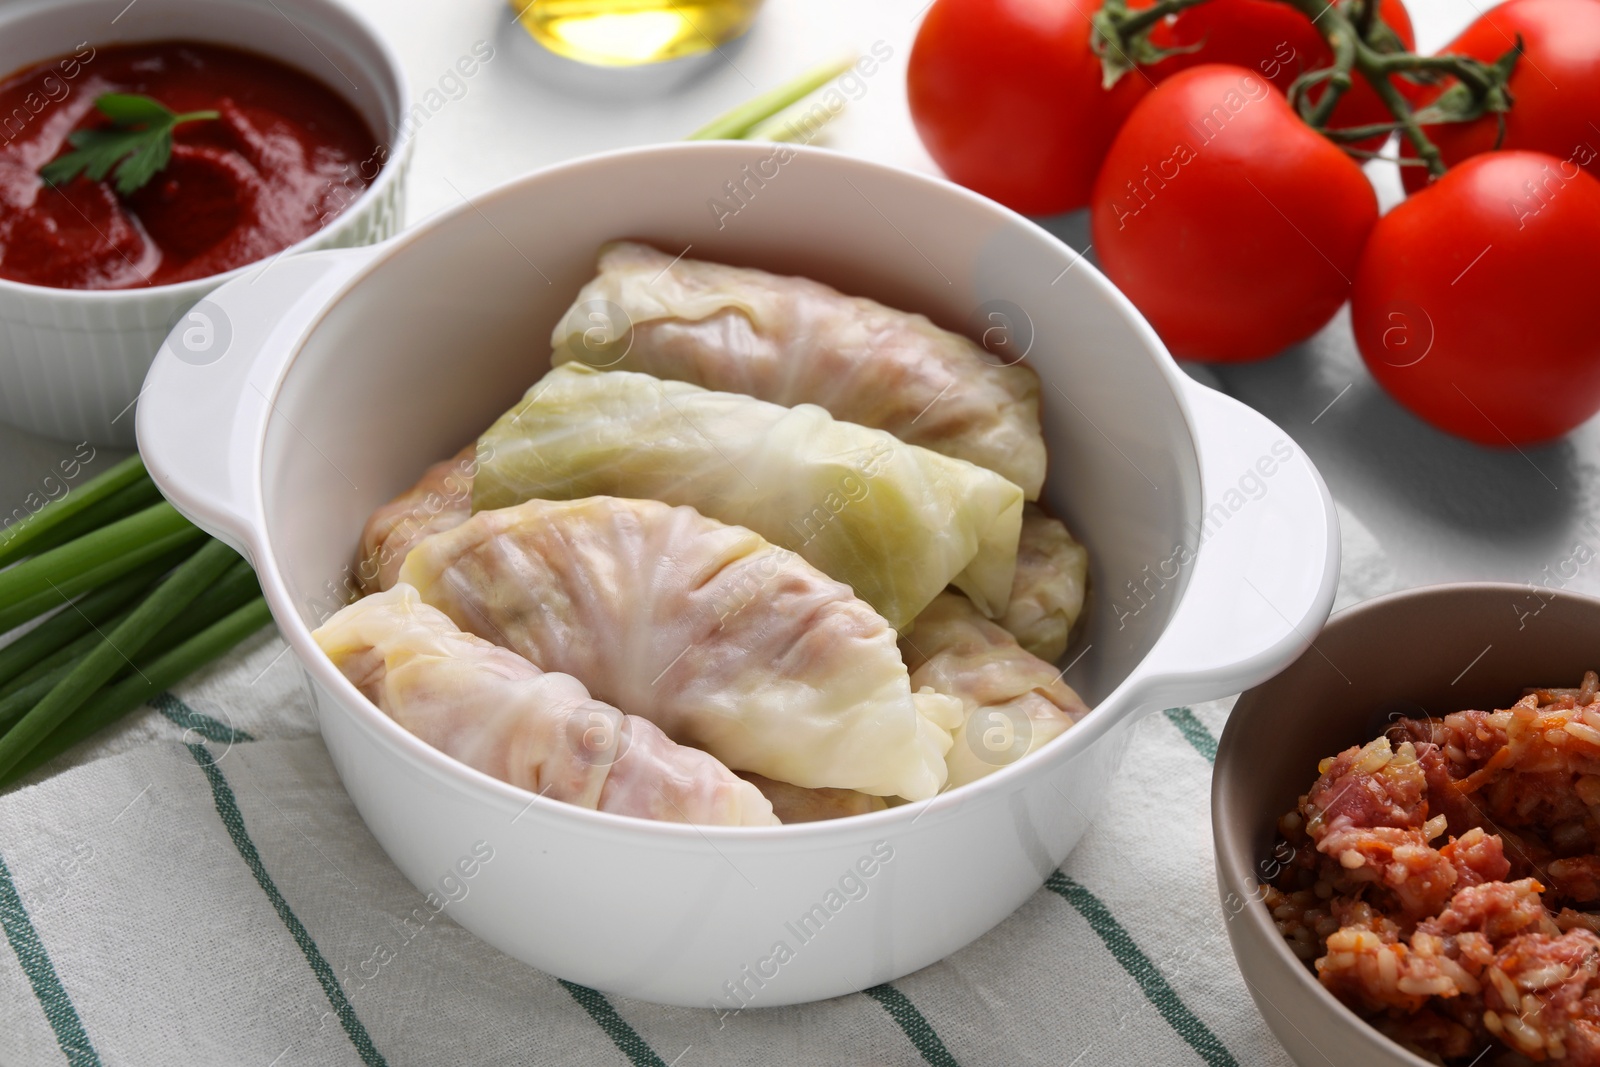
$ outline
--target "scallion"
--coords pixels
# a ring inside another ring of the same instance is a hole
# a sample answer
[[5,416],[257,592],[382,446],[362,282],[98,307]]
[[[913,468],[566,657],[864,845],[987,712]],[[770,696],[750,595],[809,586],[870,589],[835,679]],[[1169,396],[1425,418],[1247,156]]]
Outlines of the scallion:
[[102,729],[227,652],[272,621],[266,602],[258,597],[121,682],[101,691],[24,755],[9,764],[10,769],[0,773],[0,788],[8,787],[33,770]]
[[[206,589],[178,616],[152,636],[145,648],[114,674],[113,683],[145,669],[149,661],[155,660],[260,595],[259,583],[248,563],[240,559],[217,582]],[[99,627],[37,662],[0,690],[0,731],[35,704],[66,676],[73,663],[105,639]],[[113,617],[103,629],[113,631],[130,614],[131,610]]]
[[852,56],[814,69],[727,112],[689,135],[686,140],[736,140],[746,138],[755,128],[817,90],[852,67],[857,60]]
[[180,560],[166,557],[142,566],[84,596],[56,615],[0,649],[0,695],[3,695],[3,687],[61,649],[68,647],[77,639],[113,617],[151,586],[156,579]]
[[148,476],[142,460],[136,455],[127,458],[93,479],[47,505],[31,516],[0,530],[0,567],[30,552],[28,545],[91,506]]
[[81,510],[76,514],[29,540],[26,549],[28,555],[36,555],[94,531],[162,501],[159,489],[150,478],[146,476]]
[[65,602],[205,535],[164,502],[42,554],[25,560],[0,573],[0,632],[4,632]]
[[218,541],[210,541],[170,575],[36,704],[0,740],[0,775],[9,771],[147,644],[154,634],[186,608],[239,557],[232,549]]

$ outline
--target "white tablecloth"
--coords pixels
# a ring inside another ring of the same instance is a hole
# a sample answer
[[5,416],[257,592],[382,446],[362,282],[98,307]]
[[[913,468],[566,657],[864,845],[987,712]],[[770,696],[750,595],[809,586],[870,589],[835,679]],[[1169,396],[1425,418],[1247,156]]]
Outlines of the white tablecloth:
[[[145,1064],[174,1062],[260,1064],[492,1063],[677,1065],[812,1064],[1205,1064],[1287,1066],[1233,963],[1214,877],[1208,803],[1211,762],[1231,701],[1173,709],[1140,722],[1101,819],[1045,887],[992,932],[946,960],[881,988],[817,1004],[728,1014],[632,1002],[559,981],[503,956],[434,911],[385,857],[345,796],[318,736],[297,662],[270,629],[222,664],[32,776],[33,783],[0,798],[0,915],[12,952],[0,951],[0,1064]],[[1394,578],[1372,538],[1347,516],[1341,605],[1388,590]]]

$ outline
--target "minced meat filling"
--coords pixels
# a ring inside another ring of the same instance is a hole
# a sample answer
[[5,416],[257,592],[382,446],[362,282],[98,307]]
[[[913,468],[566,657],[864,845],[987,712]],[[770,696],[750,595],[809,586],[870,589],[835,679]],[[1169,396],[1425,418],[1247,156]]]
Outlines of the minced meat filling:
[[1390,1037],[1434,1062],[1500,1064],[1555,1061],[1579,1067],[1600,1066],[1600,813],[1600,678],[1590,671],[1578,689],[1532,690],[1508,710],[1456,712],[1439,719],[1404,719],[1374,741],[1322,761],[1319,780],[1278,824],[1290,855],[1264,899],[1295,953],[1314,965],[1322,984]]

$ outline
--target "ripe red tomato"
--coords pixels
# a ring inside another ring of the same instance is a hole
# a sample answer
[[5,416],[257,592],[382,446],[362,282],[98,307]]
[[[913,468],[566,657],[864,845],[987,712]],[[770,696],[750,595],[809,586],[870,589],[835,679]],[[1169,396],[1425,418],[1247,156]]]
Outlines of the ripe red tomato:
[[1162,83],[1135,108],[1115,140],[1094,189],[1090,210],[1094,245],[1106,273],[1143,312],[1176,356],[1200,360],[1239,361],[1262,358],[1309,336],[1328,321],[1345,300],[1363,244],[1379,213],[1375,192],[1356,162],[1301,121],[1282,94],[1258,73],[1232,66],[1210,65],[1185,70]]
[[1123,76],[1109,92],[1102,87],[1101,61],[1091,51],[1089,18],[1099,6],[1098,0],[935,0],[920,28],[909,59],[907,86],[912,116],[924,145],[950,178],[1019,211],[1043,215],[1083,207],[1104,154],[1122,121],[1151,83],[1137,72]]
[[[1600,4],[1592,0],[1510,0],[1488,11],[1440,52],[1467,55],[1490,63],[1511,48],[1519,33],[1526,47],[1509,81],[1514,104],[1505,115],[1505,135],[1501,148],[1544,152],[1575,163],[1600,176]],[[1471,123],[1427,127],[1426,132],[1441,151],[1447,166],[1493,149],[1497,132],[1496,118],[1488,116]],[[1404,167],[1405,188],[1413,192],[1429,183],[1424,167]],[[1443,90],[1443,86],[1429,89],[1428,100]],[[1408,141],[1403,143],[1404,155],[1414,156]]]
[[1520,444],[1556,438],[1600,411],[1600,337],[1593,320],[1593,256],[1600,243],[1600,182],[1575,165],[1542,153],[1511,151],[1476,155],[1388,213],[1373,230],[1357,272],[1351,311],[1356,339],[1369,370],[1395,399],[1435,427],[1486,445]]
[[[1285,94],[1296,77],[1304,71],[1330,67],[1334,61],[1331,49],[1308,17],[1280,0],[1212,0],[1184,10],[1152,30],[1151,42],[1163,48],[1195,48],[1192,52],[1173,56],[1148,69],[1157,83],[1177,71],[1206,63],[1224,63],[1245,67],[1262,74]],[[1356,73],[1352,87],[1342,96],[1329,125],[1340,129],[1392,121],[1392,115],[1363,76]],[[1379,15],[1410,50],[1415,40],[1411,20],[1402,0],[1380,0]],[[1381,136],[1358,142],[1354,147],[1375,151],[1387,139]],[[1416,85],[1397,79],[1394,84],[1408,96],[1420,91]]]

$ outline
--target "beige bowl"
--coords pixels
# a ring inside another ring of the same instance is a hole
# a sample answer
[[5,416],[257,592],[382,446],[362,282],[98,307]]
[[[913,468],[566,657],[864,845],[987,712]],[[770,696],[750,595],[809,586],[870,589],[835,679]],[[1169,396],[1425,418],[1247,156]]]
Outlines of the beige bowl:
[[1309,650],[1285,671],[1240,696],[1220,741],[1213,779],[1212,814],[1219,884],[1229,936],[1243,977],[1270,1028],[1301,1067],[1426,1067],[1427,1062],[1390,1041],[1334,997],[1292,953],[1257,895],[1276,840],[1276,822],[1316,780],[1318,760],[1377,737],[1397,716],[1440,715],[1467,708],[1506,708],[1527,686],[1575,686],[1586,669],[1600,669],[1600,600],[1528,585],[1477,583],[1427,587],[1375,599],[1334,615]]

